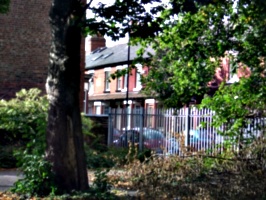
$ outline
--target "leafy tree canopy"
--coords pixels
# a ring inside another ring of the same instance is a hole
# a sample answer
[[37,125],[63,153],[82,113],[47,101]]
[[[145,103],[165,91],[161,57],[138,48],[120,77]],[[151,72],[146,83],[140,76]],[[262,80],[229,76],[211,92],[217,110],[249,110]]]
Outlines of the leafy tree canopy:
[[222,56],[230,58],[231,67],[234,73],[238,68],[248,66],[252,72],[251,76],[264,81],[264,61],[266,52],[265,43],[265,16],[266,2],[262,0],[257,0],[253,1],[247,0],[227,0],[191,1],[188,0],[182,1],[173,0],[170,7],[162,12],[160,18],[161,22],[160,25],[161,31],[156,39],[148,38],[144,41],[140,38],[135,41],[148,45],[152,45],[156,52],[148,66],[151,66],[149,75],[143,78],[143,82],[145,86],[144,91],[146,94],[151,95],[162,101],[166,107],[180,107],[191,101],[191,98],[204,95],[208,90],[208,84],[213,78],[215,71],[220,65]]
[[0,0],[0,13],[7,13],[9,9],[10,0]]
[[[90,34],[100,33],[102,35],[106,35],[111,36],[113,40],[117,40],[121,37],[125,37],[128,32],[134,32],[136,36],[143,37],[141,38],[153,37],[157,34],[160,29],[159,24],[155,20],[156,18],[154,17],[156,14],[164,9],[164,5],[160,3],[162,0],[131,0],[125,1],[117,0],[112,4],[97,3],[97,6],[92,6],[92,0],[86,6],[87,9],[91,10],[93,14],[88,17],[82,26],[85,27],[85,33]],[[151,6],[149,10],[145,9],[145,6],[148,4],[152,5],[152,3],[157,3],[157,6]]]
[[[205,98],[202,106],[208,106],[217,113],[216,117],[214,118],[214,122],[218,127],[223,123],[227,123],[231,124],[228,128],[227,133],[230,135],[234,135],[243,132],[245,127],[249,124],[255,129],[262,129],[261,124],[261,120],[265,115],[266,98],[265,75],[265,69],[266,41],[264,36],[266,32],[265,26],[266,14],[265,16],[266,6],[266,2],[261,0],[250,1],[246,0],[239,0],[233,7],[227,22],[226,25],[228,34],[230,35],[230,41],[220,41],[222,46],[226,46],[226,43],[230,49],[226,48],[233,70],[242,70],[246,68],[249,68],[251,72],[250,76],[241,78],[240,81],[229,86],[222,85],[217,93],[212,97]],[[257,118],[258,125],[254,124],[254,118]]]

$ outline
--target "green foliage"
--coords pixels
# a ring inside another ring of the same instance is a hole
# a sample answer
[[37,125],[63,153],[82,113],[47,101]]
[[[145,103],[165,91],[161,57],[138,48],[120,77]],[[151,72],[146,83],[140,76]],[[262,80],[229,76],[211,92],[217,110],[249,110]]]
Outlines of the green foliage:
[[128,152],[128,149],[122,148],[109,148],[104,151],[99,150],[91,148],[90,146],[85,146],[86,159],[87,167],[90,169],[106,168],[117,167],[121,166],[126,163],[126,156]]
[[[149,74],[142,77],[142,82],[145,86],[144,93],[153,96],[162,102],[165,107],[173,107],[178,108],[183,106],[190,102],[192,98],[197,99],[201,99],[204,94],[208,92],[209,87],[208,83],[212,80],[215,73],[215,69],[219,66],[220,59],[218,58],[226,52],[224,48],[217,48],[216,43],[218,44],[221,39],[225,39],[225,29],[219,29],[219,39],[217,38],[218,30],[210,28],[218,19],[212,19],[216,12],[215,8],[211,4],[207,6],[198,7],[198,11],[194,13],[186,12],[177,13],[174,18],[169,17],[166,10],[162,15],[165,19],[165,24],[161,25],[163,29],[162,33],[154,40],[151,44],[156,53],[153,56],[151,62],[147,63],[149,67]],[[227,12],[226,12],[219,16],[219,19],[225,16]],[[216,9],[220,9],[220,5],[217,5]],[[223,11],[227,10],[223,7]]]
[[[0,129],[4,130],[0,133],[3,133],[2,137],[7,145],[8,144],[12,147],[12,151],[16,150],[15,156],[18,166],[21,166],[24,176],[24,178],[16,183],[12,191],[22,195],[31,196],[35,195],[38,196],[43,196],[51,194],[56,194],[57,190],[53,180],[53,174],[51,171],[51,167],[49,162],[45,160],[44,154],[46,145],[45,138],[47,119],[48,102],[45,96],[40,96],[40,90],[36,89],[24,90],[24,89],[17,93],[16,98],[9,101],[2,100],[0,103]],[[82,129],[85,135],[91,137],[95,136],[90,132],[93,125],[91,120],[82,115]],[[0,163],[3,165],[10,165],[11,160],[7,160],[7,156],[13,154],[13,152],[9,151],[5,148],[6,151],[1,152],[0,160],[4,161]],[[16,146],[18,142],[20,145]]]
[[14,188],[13,186],[12,192],[13,192],[30,197],[34,195],[41,196],[46,196],[50,194],[55,194],[56,192],[56,187],[53,180],[53,176],[54,176],[51,171],[51,166],[49,162],[45,160],[44,156],[35,155],[31,155],[27,152],[25,150],[23,157],[23,162],[21,168],[23,172],[24,177],[16,182]]
[[109,168],[114,166],[115,164],[112,158],[107,156],[106,153],[101,152],[97,152],[96,150],[91,149],[88,147],[85,149],[86,157],[87,168],[91,169],[100,168]]
[[[13,151],[21,149],[22,153],[26,148],[28,153],[32,154],[41,155],[44,153],[45,147],[45,135],[47,119],[47,114],[48,104],[47,100],[45,96],[40,96],[41,91],[38,89],[33,89],[27,90],[23,89],[15,95],[17,97],[8,101],[4,100],[0,100],[0,144],[5,151],[10,153],[9,155],[11,159],[8,161],[6,160],[6,156],[1,158],[1,165],[7,165],[6,167],[11,166],[9,167],[15,166],[15,163],[6,163],[5,160],[8,162],[13,161],[20,161],[20,165],[24,159],[22,157],[18,157],[14,158]],[[7,149],[12,151],[6,151]]]
[[[135,159],[139,160],[140,162],[144,162],[147,158],[151,157],[152,153],[150,149],[144,149],[142,152],[138,151],[138,147],[134,145],[129,145],[129,148],[123,148],[111,147],[107,148],[103,151],[102,149],[96,149],[91,146],[86,145],[85,148],[87,166],[89,169],[110,168],[114,168],[121,167],[131,162]],[[99,146],[97,145],[95,144],[95,146]]]
[[149,3],[151,4],[156,2],[160,2],[160,0],[148,0],[118,1],[118,0],[111,3],[107,4],[100,2],[97,6],[93,6],[90,4],[87,5],[87,8],[92,11],[91,17],[86,19],[86,20],[82,25],[84,29],[84,33],[92,35],[94,34],[109,35],[113,40],[117,40],[121,37],[125,37],[128,32],[131,32],[131,37],[142,37],[140,38],[154,37],[159,30],[159,23],[156,23],[154,19],[154,15],[159,12],[164,8],[162,4],[155,6],[149,10],[145,10],[145,5]]
[[47,118],[48,102],[45,96],[40,96],[41,91],[38,89],[33,89],[27,90],[23,89],[15,95],[17,97],[8,101],[2,100],[0,102],[0,128],[5,134],[2,136],[4,140],[15,141],[23,141],[27,143],[27,149],[38,154],[43,153],[45,148],[45,137],[44,137],[46,130]]
[[10,0],[0,0],[0,13],[7,13],[9,10]]
[[118,199],[111,191],[111,186],[112,186],[107,176],[108,170],[97,170],[95,173],[95,179],[92,184],[88,191],[85,192],[73,191],[69,194],[58,195],[54,195],[52,194],[47,197],[47,199],[68,200],[113,200]]
[[[242,78],[239,83],[235,83],[229,86],[223,85],[220,88],[213,97],[206,97],[203,101],[201,107],[208,107],[214,111],[215,111],[215,115],[213,117],[213,126],[219,127],[224,124],[228,125],[222,134],[230,136],[236,136],[240,134],[238,133],[244,132],[248,125],[252,125],[250,126],[253,127],[253,131],[257,131],[264,132],[263,128],[260,123],[256,124],[252,123],[252,119],[262,119],[265,115],[266,101],[265,94],[265,87],[264,78],[257,79],[259,78],[253,75],[248,78]],[[252,132],[248,134],[252,135]]]
[[[228,52],[224,55],[230,59],[230,65],[234,73],[239,72],[245,75],[240,81],[229,86],[222,84],[213,97],[208,97],[203,100],[202,107],[210,107],[216,114],[214,117],[214,125],[218,127],[225,123],[226,129],[223,134],[230,136],[239,136],[237,141],[245,139],[242,134],[250,135],[248,143],[255,139],[251,137],[254,131],[260,130],[260,136],[264,137],[264,128],[259,124],[254,124],[253,119],[259,119],[262,123],[262,120],[265,116],[266,97],[265,82],[265,57],[266,53],[265,42],[265,36],[266,30],[264,25],[266,6],[265,1],[258,0],[252,1],[247,1],[243,0],[238,2],[235,6],[230,8],[231,11],[228,14],[225,28],[228,36],[228,40],[221,40],[219,44],[224,47],[223,50]],[[247,133],[246,128],[248,126],[254,127],[252,131]],[[250,71],[252,74],[245,74],[245,71]]]
[[96,179],[94,181],[91,190],[94,194],[94,196],[98,199],[115,199],[113,195],[110,193],[111,185],[108,180],[107,174],[109,171],[107,170],[103,171],[98,170],[95,174]]
[[[149,75],[143,77],[142,81],[145,86],[144,93],[155,97],[162,102],[165,107],[180,107],[190,102],[192,98],[200,101],[204,94],[208,93],[208,89],[215,74],[215,69],[219,68],[221,61],[221,57],[228,57],[230,61],[232,73],[236,73],[240,69],[247,66],[252,72],[254,78],[261,81],[261,85],[263,85],[265,74],[265,63],[264,61],[266,53],[265,42],[265,17],[266,5],[265,1],[259,0],[252,1],[246,0],[235,1],[231,0],[224,1],[220,0],[214,1],[171,1],[172,7],[170,6],[161,13],[160,19],[162,32],[155,39],[151,38],[145,41],[139,38],[135,41],[152,46],[156,52],[150,63],[147,63],[150,69]],[[260,99],[265,94],[261,93]]]
[[[45,96],[41,96],[41,91],[38,89],[33,89],[27,90],[23,89],[17,93],[15,98],[8,101],[2,100],[0,102],[0,127],[2,135],[1,134],[3,148],[7,147],[7,144],[12,150],[11,155],[16,152],[12,158],[17,161],[17,165],[21,167],[24,175],[24,179],[17,181],[12,191],[23,195],[30,196],[38,194],[39,195],[46,195],[55,192],[55,188],[53,184],[50,164],[44,159],[44,153],[46,145],[45,136],[47,121],[48,102]],[[8,160],[2,160],[4,164],[8,164]]]
[[81,115],[82,125],[82,131],[85,137],[91,137],[95,138],[95,136],[92,132],[91,134],[91,131],[94,126],[96,126],[93,122],[92,120],[91,120],[82,113]]

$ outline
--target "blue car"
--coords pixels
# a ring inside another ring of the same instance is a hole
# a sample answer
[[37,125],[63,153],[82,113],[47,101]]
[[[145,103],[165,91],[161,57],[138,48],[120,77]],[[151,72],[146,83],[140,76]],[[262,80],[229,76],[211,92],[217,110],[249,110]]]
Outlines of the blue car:
[[206,130],[207,129],[201,129],[197,130],[190,130],[189,133],[189,139],[190,143],[189,146],[192,147],[193,150],[205,150],[211,148],[212,146],[215,142],[216,133],[211,132]]

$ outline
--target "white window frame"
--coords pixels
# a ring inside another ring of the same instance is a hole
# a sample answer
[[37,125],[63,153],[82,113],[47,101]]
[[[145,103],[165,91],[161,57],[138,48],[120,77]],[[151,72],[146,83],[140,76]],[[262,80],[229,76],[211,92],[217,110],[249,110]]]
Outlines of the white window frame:
[[84,87],[86,87],[88,91],[89,96],[90,95],[94,94],[94,70],[88,70],[86,74],[91,74],[91,78],[89,79],[87,83],[85,83]]
[[[126,92],[128,88],[127,85],[127,78],[128,74],[126,73],[123,77],[122,89],[121,90],[122,92]],[[124,65],[123,64],[122,69],[126,69],[128,66],[129,65]]]
[[[121,91],[122,90],[122,86],[123,82],[122,76],[118,77],[117,80],[116,85],[117,83],[116,88],[117,91]],[[117,71],[121,71],[123,68],[123,66],[121,65],[119,66],[117,66],[116,69]]]
[[140,91],[142,89],[141,78],[141,74],[143,74],[142,66],[143,65],[139,64],[134,65],[136,66],[136,75],[135,84],[135,88],[133,88],[133,91]]
[[[111,68],[112,67],[106,67],[108,68],[104,68],[104,75],[105,73],[104,82],[104,91],[109,92],[110,92],[110,84],[109,79]],[[108,77],[107,75],[108,73]]]

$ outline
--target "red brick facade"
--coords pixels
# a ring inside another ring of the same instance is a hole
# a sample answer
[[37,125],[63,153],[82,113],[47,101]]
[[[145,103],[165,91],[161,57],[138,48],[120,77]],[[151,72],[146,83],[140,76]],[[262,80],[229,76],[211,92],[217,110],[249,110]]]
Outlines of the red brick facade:
[[95,36],[88,36],[87,42],[87,46],[85,47],[87,47],[86,51],[89,52],[91,52],[98,48],[103,47],[107,46],[106,45],[106,41],[105,38],[99,35]]
[[[49,21],[49,12],[52,0],[11,0],[9,12],[6,14],[0,14],[0,99],[9,99],[15,96],[15,93],[23,88],[29,89],[35,87],[40,88],[45,94],[45,84],[47,75],[47,71],[49,63],[49,53],[51,41],[51,31]],[[83,38],[81,48],[81,80],[84,78],[85,54],[85,41]],[[83,81],[81,81],[81,101],[83,101]]]
[[14,96],[16,92],[23,88],[29,89],[27,88],[37,87],[44,91],[45,91],[45,84],[47,73],[47,69],[49,62],[49,51],[51,38],[49,20],[48,15],[51,3],[51,1],[33,0],[22,1],[20,0],[11,0],[10,5],[10,11],[6,14],[0,14],[0,90],[0,99],[3,98],[8,99]]

